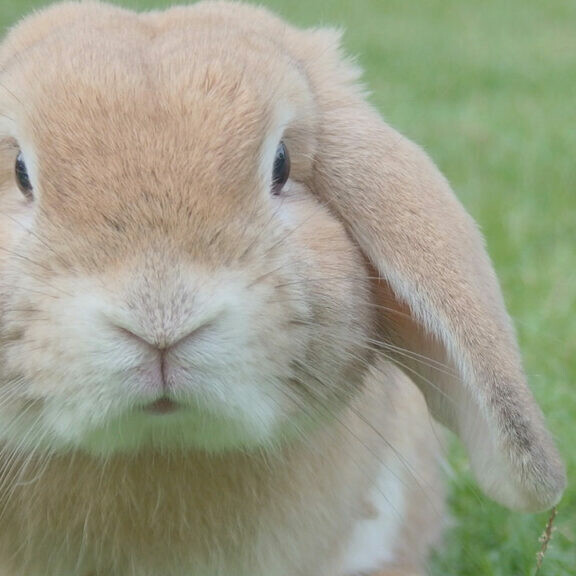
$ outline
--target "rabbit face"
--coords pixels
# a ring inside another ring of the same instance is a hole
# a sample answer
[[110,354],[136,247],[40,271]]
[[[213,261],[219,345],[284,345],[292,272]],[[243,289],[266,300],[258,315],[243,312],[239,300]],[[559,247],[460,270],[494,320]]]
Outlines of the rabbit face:
[[492,266],[477,228],[426,154],[380,119],[358,84],[359,70],[340,53],[338,35],[329,30],[297,31],[264,10],[237,3],[201,2],[189,7],[141,15],[103,4],[66,3],[32,17],[7,37],[0,50],[0,278],[1,439],[22,448],[43,447],[54,450],[78,447],[98,453],[153,447],[199,446],[210,449],[274,445],[332,416],[360,389],[374,342],[419,386],[432,415],[461,436],[482,489],[502,504],[526,510],[539,510],[558,502],[565,484],[565,471],[539,411],[527,387],[514,334]]
[[98,27],[75,30],[55,35],[29,59],[34,63],[49,48],[52,60],[41,78],[34,78],[33,67],[13,61],[4,75],[8,88],[2,92],[2,107],[15,120],[2,127],[2,236],[0,316],[2,370],[0,374],[0,437],[22,449],[66,450],[75,447],[102,454],[145,447],[222,449],[273,445],[324,419],[360,386],[367,355],[365,342],[371,330],[367,274],[360,255],[343,228],[306,186],[313,148],[314,103],[300,72],[285,59],[266,61],[261,54],[275,48],[265,39],[247,48],[242,37],[233,39],[243,47],[240,58],[228,33],[226,44],[216,28],[195,43],[188,30],[167,37],[137,24],[127,38],[122,32],[102,36]]

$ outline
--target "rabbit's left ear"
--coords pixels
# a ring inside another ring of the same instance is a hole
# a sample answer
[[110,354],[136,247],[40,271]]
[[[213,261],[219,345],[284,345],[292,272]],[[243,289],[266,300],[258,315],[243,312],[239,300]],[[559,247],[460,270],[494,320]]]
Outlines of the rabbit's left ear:
[[340,58],[336,36],[328,31],[303,33],[296,54],[307,73],[318,107],[318,128],[313,189],[341,219],[382,280],[375,290],[382,306],[382,335],[396,351],[396,361],[422,389],[432,414],[455,431],[466,444],[475,474],[486,493],[506,506],[528,510],[546,509],[558,502],[565,485],[565,470],[543,421],[543,417],[526,384],[514,334],[491,263],[485,251],[482,238],[475,225],[451,191],[449,185],[423,151],[385,124],[357,87],[355,68]]

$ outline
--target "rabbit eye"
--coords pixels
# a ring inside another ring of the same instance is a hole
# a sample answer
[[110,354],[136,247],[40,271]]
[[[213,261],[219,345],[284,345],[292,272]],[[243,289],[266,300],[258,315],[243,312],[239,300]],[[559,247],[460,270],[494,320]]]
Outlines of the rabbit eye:
[[272,193],[275,195],[279,194],[288,179],[290,172],[290,160],[287,148],[282,140],[277,149],[273,167],[272,188]]
[[15,165],[15,175],[17,184],[19,189],[26,198],[26,199],[31,200],[33,199],[33,188],[29,178],[28,172],[21,152],[19,152],[16,158]]

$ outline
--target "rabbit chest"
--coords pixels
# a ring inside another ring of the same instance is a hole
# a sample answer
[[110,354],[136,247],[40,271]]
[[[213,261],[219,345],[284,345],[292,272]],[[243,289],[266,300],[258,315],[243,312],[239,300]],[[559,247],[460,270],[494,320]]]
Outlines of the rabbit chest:
[[6,576],[159,576],[258,576],[352,575],[391,559],[404,512],[403,480],[397,466],[380,460],[386,456],[374,445],[377,435],[371,426],[362,425],[354,410],[327,428],[312,442],[298,443],[275,455],[169,455],[149,454],[98,461],[79,455],[56,458],[46,462],[29,459],[13,464],[10,495],[3,503],[4,517],[0,530],[0,566],[6,567]]

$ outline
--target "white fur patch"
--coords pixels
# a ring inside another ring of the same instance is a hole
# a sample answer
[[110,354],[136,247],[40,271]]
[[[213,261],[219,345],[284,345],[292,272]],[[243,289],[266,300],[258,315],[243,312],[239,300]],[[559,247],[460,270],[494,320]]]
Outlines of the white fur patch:
[[389,465],[382,465],[381,471],[376,483],[371,491],[367,503],[375,509],[375,517],[359,520],[354,529],[351,540],[337,576],[350,576],[365,573],[370,573],[381,568],[385,564],[394,560],[393,555],[397,536],[403,521],[405,502],[404,486],[402,480],[402,473]]

